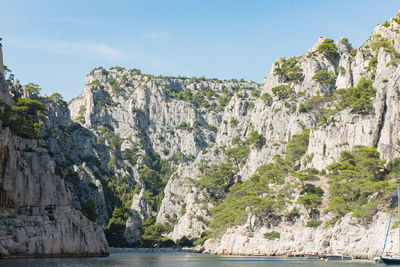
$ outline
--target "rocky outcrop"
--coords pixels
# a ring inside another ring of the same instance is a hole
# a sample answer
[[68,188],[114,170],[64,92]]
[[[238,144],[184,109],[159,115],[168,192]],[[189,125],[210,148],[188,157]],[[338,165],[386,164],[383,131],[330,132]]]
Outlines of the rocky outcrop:
[[142,236],[142,232],[140,231],[139,227],[143,221],[149,217],[150,212],[148,209],[148,204],[146,199],[144,196],[144,188],[142,188],[139,194],[134,195],[131,207],[131,214],[126,223],[126,228],[124,232],[124,236],[127,241],[131,243],[135,243],[135,242],[139,241]]
[[[8,128],[3,126],[0,130],[0,258],[15,257],[84,256],[104,256],[109,254],[108,245],[101,227],[89,220],[78,210],[72,206],[72,195],[65,185],[64,181],[56,172],[57,165],[50,156],[47,149],[39,145],[38,140],[19,137]],[[7,103],[4,99],[11,98],[7,87],[3,82],[0,90],[9,96],[0,99]],[[50,117],[55,114],[50,113]]]
[[[325,254],[334,254],[351,255],[355,258],[364,259],[371,259],[381,254],[386,234],[389,214],[379,212],[375,216],[372,222],[367,225],[356,224],[349,214],[333,227],[330,227],[325,229],[321,227],[317,229],[306,227],[302,221],[293,222],[283,222],[272,229],[280,233],[280,237],[273,240],[269,240],[264,237],[264,234],[272,231],[271,228],[263,227],[254,231],[250,230],[249,221],[245,224],[237,227],[230,227],[218,242],[206,241],[205,248],[205,252],[218,254],[239,255],[272,255],[277,256],[310,254],[322,256]],[[398,229],[394,229],[390,231],[388,240],[385,251],[391,253],[395,254],[398,249]]]
[[[348,108],[337,113],[327,120],[327,122],[314,128],[310,132],[309,144],[306,154],[309,161],[304,163],[303,168],[310,167],[321,170],[331,163],[337,161],[341,151],[349,150],[356,145],[372,146],[377,148],[383,159],[389,160],[399,156],[399,148],[397,142],[399,138],[399,125],[398,117],[400,101],[398,97],[399,93],[399,34],[400,25],[397,20],[391,19],[389,26],[378,25],[370,38],[361,48],[352,51],[345,39],[338,40],[336,47],[340,57],[335,61],[325,59],[321,61],[321,55],[313,55],[325,39],[321,38],[309,52],[309,56],[301,57],[296,59],[303,71],[303,79],[301,83],[293,86],[297,92],[304,92],[312,96],[319,90],[321,95],[330,96],[338,89],[356,86],[362,77],[369,77],[373,82],[373,86],[377,91],[376,95],[372,102],[372,111],[366,114],[356,114]],[[256,229],[251,229],[250,218],[246,224],[229,228],[222,237],[214,241],[210,240],[205,243],[206,251],[213,253],[230,254],[256,254],[277,255],[315,253],[333,253],[350,254],[359,258],[372,258],[380,253],[383,245],[389,215],[379,211],[370,222],[364,223],[355,222],[351,215],[346,216],[332,227],[312,229],[305,227],[306,222],[303,215],[295,223],[284,221],[276,225],[261,226]],[[320,68],[337,75],[335,86],[328,90],[318,86],[312,77]],[[386,248],[387,253],[396,254],[398,245],[398,229],[392,229],[389,234],[390,240]],[[274,74],[268,74],[265,79],[264,90],[272,93],[269,89],[281,84]],[[270,241],[262,235],[275,230],[280,233],[280,238]],[[321,217],[322,221],[329,221],[329,214]],[[323,108],[329,108],[326,104]]]
[[13,101],[6,86],[5,73],[4,65],[3,60],[2,44],[0,42],[0,99],[4,102],[9,105],[13,105]]
[[[126,224],[125,236],[127,240],[133,243],[141,238],[141,224],[146,217],[158,215],[148,204],[143,194],[152,190],[140,176],[140,170],[147,165],[144,159],[159,156],[165,160],[169,169],[182,168],[189,166],[193,168],[195,159],[208,146],[218,141],[217,131],[222,121],[231,119],[233,115],[244,116],[247,112],[247,102],[243,101],[239,102],[233,114],[224,117],[217,104],[222,97],[240,90],[246,95],[250,94],[250,90],[259,90],[260,86],[255,83],[232,81],[225,81],[168,77],[158,77],[142,74],[136,70],[129,70],[116,68],[107,70],[101,69],[95,69],[86,79],[85,89],[82,95],[71,101],[69,105],[73,119],[89,129],[97,136],[103,136],[104,126],[113,130],[121,144],[120,148],[110,147],[110,158],[114,158],[116,163],[113,169],[118,180],[127,177],[130,184],[136,184],[145,190],[133,197],[131,209],[131,215]],[[129,151],[136,151],[137,161],[133,162],[120,156]],[[184,185],[178,180],[177,195],[181,195],[180,188]],[[170,219],[177,220],[177,214],[172,213]],[[175,213],[180,213],[181,207],[176,203],[173,207],[180,209]],[[106,144],[111,147],[111,140],[106,140]],[[173,175],[181,179],[185,178],[178,175]],[[260,108],[264,105],[259,103]],[[186,229],[190,228],[188,223]]]
[[57,256],[95,256],[108,255],[108,245],[105,239],[102,229],[86,218],[82,213],[71,206],[71,197],[64,184],[63,180],[55,174],[55,164],[48,155],[46,150],[38,146],[36,141],[13,136],[8,129],[1,129],[1,174],[0,181],[1,203],[0,210],[1,214],[0,227],[0,257],[34,257]]

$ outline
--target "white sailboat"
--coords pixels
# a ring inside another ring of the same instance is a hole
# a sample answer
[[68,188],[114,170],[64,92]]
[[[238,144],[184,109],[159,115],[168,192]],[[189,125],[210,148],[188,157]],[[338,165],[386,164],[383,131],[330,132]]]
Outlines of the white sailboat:
[[[393,205],[389,223],[387,233],[385,240],[384,249],[383,247],[382,255],[383,255],[387,239],[388,234],[390,229],[391,220],[393,213],[394,207],[396,202],[396,198],[397,198],[398,208],[398,217],[399,241],[399,255],[400,253],[400,206],[399,195],[400,189],[400,185],[397,185],[397,189],[394,202]],[[382,262],[388,265],[400,265],[400,256],[396,255],[389,257],[385,257],[381,256],[380,258]]]

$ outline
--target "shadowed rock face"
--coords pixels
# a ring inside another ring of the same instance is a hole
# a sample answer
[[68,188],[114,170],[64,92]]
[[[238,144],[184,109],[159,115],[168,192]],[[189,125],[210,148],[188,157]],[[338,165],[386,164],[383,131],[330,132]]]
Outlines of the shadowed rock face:
[[[16,136],[8,128],[0,127],[0,258],[15,257],[84,256],[105,256],[109,254],[109,248],[102,229],[83,215],[80,211],[73,208],[71,204],[71,194],[66,188],[64,181],[55,173],[55,163],[50,157],[47,150],[38,146],[37,140],[26,139]],[[11,97],[4,83],[0,83],[0,91],[8,94],[7,99]]]

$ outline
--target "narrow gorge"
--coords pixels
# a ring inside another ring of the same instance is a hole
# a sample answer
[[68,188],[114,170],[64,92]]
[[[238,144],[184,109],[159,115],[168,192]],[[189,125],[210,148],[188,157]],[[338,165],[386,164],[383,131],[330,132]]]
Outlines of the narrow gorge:
[[[259,255],[292,255],[335,253],[350,254],[357,258],[370,259],[379,254],[382,248],[395,191],[400,175],[400,12],[386,23],[378,25],[365,43],[354,49],[346,38],[335,40],[321,37],[305,55],[277,59],[262,84],[242,79],[221,80],[202,77],[172,77],[144,74],[138,69],[96,67],[87,77],[83,93],[67,103],[58,92],[50,96],[40,95],[40,87],[33,83],[22,86],[3,65],[0,51],[0,257],[89,256],[104,256],[109,254],[109,247],[195,246],[207,253]],[[395,253],[399,241],[396,224],[391,230],[386,252]]]

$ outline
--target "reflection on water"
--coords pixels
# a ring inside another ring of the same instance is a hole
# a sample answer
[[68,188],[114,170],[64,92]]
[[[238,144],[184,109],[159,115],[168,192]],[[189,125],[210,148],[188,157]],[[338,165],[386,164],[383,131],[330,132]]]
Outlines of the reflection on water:
[[166,266],[203,267],[207,266],[250,267],[254,267],[265,266],[269,267],[288,266],[307,266],[314,267],[319,266],[334,267],[338,266],[357,267],[378,266],[372,263],[352,261],[331,261],[325,262],[318,260],[307,260],[303,258],[292,258],[284,259],[277,257],[265,257],[255,256],[251,257],[237,256],[229,256],[209,255],[185,253],[152,253],[130,252],[124,253],[112,253],[109,257],[99,258],[59,258],[37,259],[24,259],[0,260],[0,266],[20,267],[25,266],[41,267],[54,266],[67,267],[71,266],[75,267],[92,266],[116,266],[120,267],[127,266],[162,267]]

